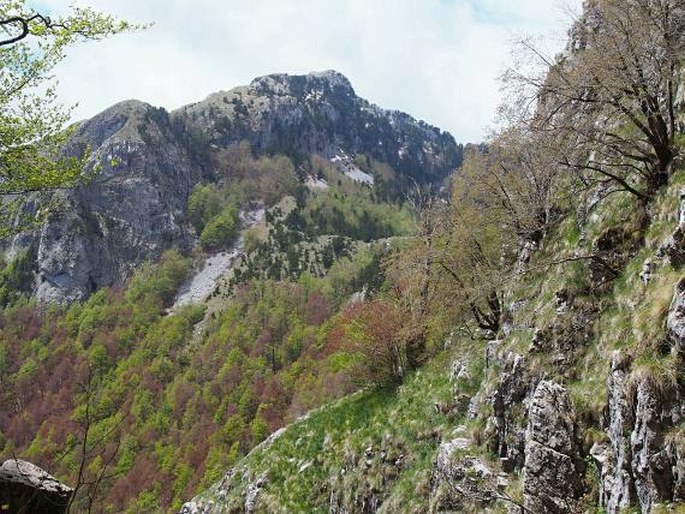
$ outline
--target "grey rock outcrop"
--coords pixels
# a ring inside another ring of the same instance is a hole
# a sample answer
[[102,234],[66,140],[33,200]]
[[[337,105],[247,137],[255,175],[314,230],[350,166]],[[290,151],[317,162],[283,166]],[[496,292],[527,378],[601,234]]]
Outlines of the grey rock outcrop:
[[681,355],[685,356],[685,277],[677,283],[667,317],[667,328],[669,337],[676,352]]
[[73,493],[73,489],[63,484],[41,468],[27,461],[16,459],[8,459],[0,467],[0,500],[1,510],[11,512],[30,512],[46,514],[61,514],[66,512],[68,504]]
[[[253,512],[260,511],[259,500],[260,494],[269,481],[267,473],[255,474],[247,467],[235,467],[228,470],[221,479],[210,488],[183,505],[178,514],[217,514],[225,512]],[[287,428],[283,427],[274,432],[258,445],[252,449],[250,453],[265,451],[278,439],[285,433]],[[239,503],[234,503],[229,506],[225,504],[229,491],[234,490],[240,490]]]
[[671,465],[663,450],[665,424],[661,418],[665,414],[662,410],[663,404],[662,400],[649,380],[640,380],[637,385],[635,396],[635,423],[630,438],[632,454],[632,469],[635,482],[636,495],[643,513],[651,512],[654,504],[671,500],[671,491],[673,479]]
[[56,192],[44,200],[50,207],[48,217],[42,225],[31,232],[18,235],[12,242],[13,249],[29,247],[36,256],[36,276],[35,293],[40,301],[65,303],[83,299],[98,288],[122,282],[143,261],[159,257],[164,250],[174,246],[187,249],[193,241],[183,222],[187,198],[193,186],[199,179],[199,171],[174,135],[166,112],[138,101],[127,101],[116,105],[79,126],[70,143],[69,151],[77,154],[87,148],[92,148],[89,166],[100,169],[92,181],[73,190]]
[[631,461],[631,451],[629,431],[634,422],[634,415],[626,392],[628,361],[618,351],[612,357],[611,372],[607,380],[608,394],[607,416],[603,423],[603,427],[609,438],[608,442],[594,445],[590,451],[597,464],[600,474],[600,503],[608,512],[613,513],[630,506],[635,496],[632,474]]
[[594,335],[593,328],[597,313],[597,309],[590,303],[573,300],[569,295],[568,291],[557,292],[557,314],[541,329],[536,330],[531,345],[531,352],[549,354],[553,355],[553,361],[556,366],[563,369],[564,365],[570,361],[590,343]]
[[654,263],[652,259],[646,259],[643,264],[643,267],[639,275],[639,276],[644,285],[648,285],[652,278],[656,268],[656,264]]
[[489,504],[495,499],[497,492],[498,477],[479,456],[467,455],[472,442],[466,437],[457,437],[451,440],[442,442],[439,447],[431,479],[431,498],[429,504],[429,512],[464,511],[466,506],[477,507],[481,508]]
[[471,400],[471,396],[463,392],[463,387],[471,378],[467,364],[457,358],[452,364],[450,375],[450,381],[452,385],[453,395],[453,401],[451,407],[435,404],[436,412],[442,412],[446,414],[451,414],[455,416],[459,416],[465,413],[468,409]]
[[685,225],[679,225],[668,239],[662,249],[665,252],[674,268],[681,268],[685,262]]
[[257,501],[259,494],[266,483],[268,479],[266,473],[260,475],[253,481],[248,484],[246,488],[245,503],[245,511],[247,514],[251,514],[255,512],[257,505]]
[[581,445],[575,419],[575,411],[566,391],[562,386],[550,381],[540,381],[533,395],[529,410],[525,447],[524,486],[525,507],[533,512],[543,512],[551,514],[572,513],[584,490],[583,482],[584,468]]
[[486,430],[490,436],[491,448],[501,459],[502,469],[507,472],[522,469],[524,462],[525,427],[525,419],[523,401],[529,393],[533,382],[527,370],[524,358],[520,355],[513,353],[508,353],[504,359],[499,382],[490,399],[493,409],[493,415],[489,418]]
[[399,477],[407,463],[407,448],[389,433],[385,433],[379,444],[370,444],[361,452],[346,452],[339,467],[331,475],[326,486],[330,492],[328,509],[330,514],[350,514],[354,513],[370,514],[378,511],[386,499],[385,485],[392,483]]
[[678,224],[675,230],[662,247],[661,250],[668,256],[671,263],[674,268],[681,268],[685,263],[685,189],[682,189],[679,194],[680,198],[680,206],[678,216]]
[[631,361],[617,352],[613,355],[611,374],[608,380],[609,400],[603,427],[609,438],[608,442],[595,444],[590,451],[600,470],[600,502],[607,512],[613,514],[636,504],[644,514],[650,513],[656,504],[684,501],[685,495],[685,463],[683,459],[682,442],[667,435],[685,419],[685,393],[681,384],[661,384],[658,389],[650,374],[631,371]]

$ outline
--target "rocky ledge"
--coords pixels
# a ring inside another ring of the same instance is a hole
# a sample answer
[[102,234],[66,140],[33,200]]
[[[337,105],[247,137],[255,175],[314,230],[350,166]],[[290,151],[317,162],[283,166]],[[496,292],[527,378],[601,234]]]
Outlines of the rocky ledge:
[[63,484],[41,468],[27,461],[16,459],[8,459],[0,467],[0,510],[4,512],[17,512],[51,514],[65,514],[74,489]]

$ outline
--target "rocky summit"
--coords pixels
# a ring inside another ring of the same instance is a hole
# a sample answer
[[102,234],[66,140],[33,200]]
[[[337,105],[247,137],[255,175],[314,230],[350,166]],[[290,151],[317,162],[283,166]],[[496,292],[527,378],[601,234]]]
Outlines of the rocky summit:
[[438,182],[461,161],[461,148],[449,134],[400,112],[384,110],[357,96],[348,80],[338,72],[329,71],[301,76],[280,74],[257,78],[247,86],[211,95],[205,100],[171,112],[134,100],[122,102],[78,125],[66,149],[71,155],[89,154],[88,173],[94,177],[76,189],[36,195],[25,202],[22,217],[41,218],[35,229],[24,232],[3,243],[10,260],[23,252],[28,254],[35,277],[28,289],[43,303],[66,303],[84,299],[101,287],[122,283],[144,261],[158,258],[164,250],[175,247],[188,251],[195,237],[189,230],[186,208],[190,192],[200,181],[215,181],[214,156],[221,150],[246,141],[256,154],[284,154],[300,160],[315,154],[330,158],[364,154],[390,165],[397,173],[399,182]]

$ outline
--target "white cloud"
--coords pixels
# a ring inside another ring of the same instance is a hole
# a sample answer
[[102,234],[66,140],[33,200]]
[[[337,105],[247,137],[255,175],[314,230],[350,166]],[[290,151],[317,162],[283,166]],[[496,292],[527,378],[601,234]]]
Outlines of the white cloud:
[[[520,34],[556,34],[551,40],[552,49],[562,48],[565,30],[570,21],[559,4],[545,0],[329,0],[92,0],[83,3],[136,22],[155,21],[155,26],[141,33],[122,35],[100,43],[87,43],[71,50],[67,59],[58,69],[59,91],[65,103],[79,102],[76,117],[89,117],[119,100],[136,98],[171,109],[200,100],[212,92],[248,83],[254,77],[274,72],[300,73],[333,68],[347,75],[360,95],[386,108],[399,109],[451,132],[460,142],[481,140],[500,100],[497,78],[507,65],[511,40]],[[42,5],[54,12],[65,11],[71,0],[43,0]],[[577,11],[582,0],[569,0]]]

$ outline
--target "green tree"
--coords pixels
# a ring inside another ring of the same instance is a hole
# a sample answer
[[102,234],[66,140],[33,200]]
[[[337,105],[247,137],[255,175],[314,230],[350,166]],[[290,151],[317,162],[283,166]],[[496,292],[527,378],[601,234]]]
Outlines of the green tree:
[[263,404],[260,404],[256,415],[253,420],[251,424],[251,433],[253,445],[261,442],[268,437],[270,431],[268,424],[264,419],[263,414],[265,407]]
[[208,184],[206,185],[199,185],[194,188],[188,200],[188,218],[198,233],[201,233],[206,224],[210,220],[221,212],[223,200],[219,191],[214,184]]
[[[520,182],[504,172],[492,167],[491,159],[478,152],[469,152],[463,166],[453,178],[452,201],[426,199],[415,202],[420,228],[418,236],[388,261],[386,272],[392,281],[394,294],[412,321],[413,332],[409,333],[408,359],[414,367],[424,351],[434,323],[440,318],[456,320],[469,324],[474,319],[477,327],[489,335],[496,335],[501,327],[502,305],[502,292],[507,278],[513,269],[519,238],[527,239],[527,230],[518,234],[528,216],[521,213],[519,219],[515,219],[517,199],[512,185]],[[507,195],[513,203],[506,203]]]
[[31,284],[32,272],[31,265],[32,261],[29,252],[23,251],[16,256],[15,259],[8,263],[4,267],[0,265],[0,306],[7,306],[21,297],[23,293],[27,293],[27,285]]
[[[9,221],[15,218],[24,193],[73,186],[89,176],[84,170],[89,157],[87,150],[81,155],[68,155],[63,148],[73,129],[67,127],[72,108],[62,106],[56,95],[56,83],[52,74],[54,67],[64,58],[69,47],[86,40],[98,40],[117,33],[136,29],[140,27],[88,8],[73,7],[63,16],[50,17],[32,10],[25,0],[9,0],[0,3],[0,194],[20,194],[5,198],[0,209],[0,235],[11,232]],[[97,171],[97,165],[91,165],[90,173]]]

